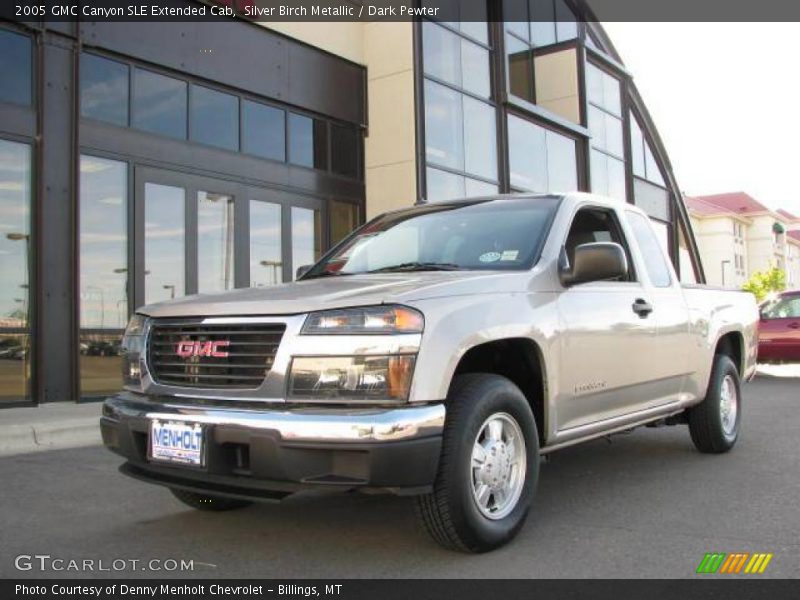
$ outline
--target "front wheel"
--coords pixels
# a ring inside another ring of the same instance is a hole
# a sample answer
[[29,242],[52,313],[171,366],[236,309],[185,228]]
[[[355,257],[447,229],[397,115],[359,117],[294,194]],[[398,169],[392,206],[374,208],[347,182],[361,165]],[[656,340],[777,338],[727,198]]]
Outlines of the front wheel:
[[432,493],[417,498],[418,512],[425,527],[435,541],[447,548],[468,552],[485,552],[499,547],[513,539],[522,527],[532,502],[538,477],[539,463],[539,445],[536,424],[529,403],[517,386],[504,377],[488,374],[467,374],[454,379],[447,401],[447,414],[440,465]]
[[701,403],[688,410],[688,421],[691,437],[697,449],[704,453],[723,453],[732,449],[738,439],[741,423],[741,389],[738,369],[728,355],[719,354],[715,356],[706,397]]

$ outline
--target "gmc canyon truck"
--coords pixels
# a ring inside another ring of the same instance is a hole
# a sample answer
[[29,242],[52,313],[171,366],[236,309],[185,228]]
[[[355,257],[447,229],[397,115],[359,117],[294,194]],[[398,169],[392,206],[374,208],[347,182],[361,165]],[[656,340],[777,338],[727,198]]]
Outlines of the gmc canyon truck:
[[124,390],[104,402],[101,426],[104,445],[125,458],[122,473],[169,488],[183,503],[200,510],[228,510],[314,488],[377,491],[416,496],[419,515],[431,537],[448,548],[471,552],[490,551],[514,538],[532,506],[542,454],[643,425],[686,424],[699,452],[724,453],[736,444],[742,417],[741,383],[755,374],[758,311],[752,294],[681,286],[647,216],[636,207],[584,193],[493,197],[424,205],[381,215],[356,230],[311,267],[300,267],[295,283],[181,298],[140,308],[129,322],[123,341]]

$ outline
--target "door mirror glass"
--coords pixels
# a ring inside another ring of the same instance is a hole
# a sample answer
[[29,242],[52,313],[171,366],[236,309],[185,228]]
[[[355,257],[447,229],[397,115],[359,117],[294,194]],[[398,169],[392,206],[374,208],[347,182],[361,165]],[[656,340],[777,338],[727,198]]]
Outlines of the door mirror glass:
[[601,281],[626,278],[628,273],[628,264],[625,252],[621,245],[613,242],[595,242],[578,245],[575,249],[572,264],[570,264],[567,255],[566,249],[562,249],[560,264],[560,277],[563,285],[568,286],[595,281]]

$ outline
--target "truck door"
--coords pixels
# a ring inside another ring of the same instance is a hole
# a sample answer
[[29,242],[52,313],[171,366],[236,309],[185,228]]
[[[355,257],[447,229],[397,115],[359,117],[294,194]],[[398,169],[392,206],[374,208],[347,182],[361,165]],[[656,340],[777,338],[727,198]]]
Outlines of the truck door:
[[651,293],[640,279],[634,267],[628,243],[615,210],[584,205],[576,212],[564,243],[568,258],[572,261],[577,245],[594,242],[616,242],[624,248],[628,256],[629,274],[625,280],[594,282],[564,288],[558,299],[558,306],[561,331],[559,376],[561,385],[561,393],[556,410],[557,429],[562,432],[633,412],[648,400],[649,388],[653,378],[652,355],[657,344],[655,320],[650,315]]

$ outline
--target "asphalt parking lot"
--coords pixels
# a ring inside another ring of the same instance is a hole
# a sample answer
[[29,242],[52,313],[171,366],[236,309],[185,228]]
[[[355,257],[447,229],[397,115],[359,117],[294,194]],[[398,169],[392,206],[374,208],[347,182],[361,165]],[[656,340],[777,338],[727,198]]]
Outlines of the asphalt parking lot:
[[352,494],[294,496],[278,505],[260,505],[229,513],[199,513],[183,507],[165,489],[136,482],[116,473],[119,458],[99,447],[36,453],[0,459],[2,543],[0,547],[0,577],[87,577],[93,573],[15,570],[15,556],[41,554],[64,559],[140,559],[194,560],[192,572],[110,571],[95,576],[184,577],[356,578],[363,577],[538,578],[616,577],[691,578],[706,552],[767,552],[775,554],[765,574],[747,577],[800,577],[800,453],[797,442],[800,425],[800,379],[760,377],[745,388],[743,435],[733,452],[718,457],[695,452],[685,426],[645,429],[561,451],[543,466],[535,509],[516,542],[491,554],[472,556],[448,552],[435,545],[417,525],[410,499]]

